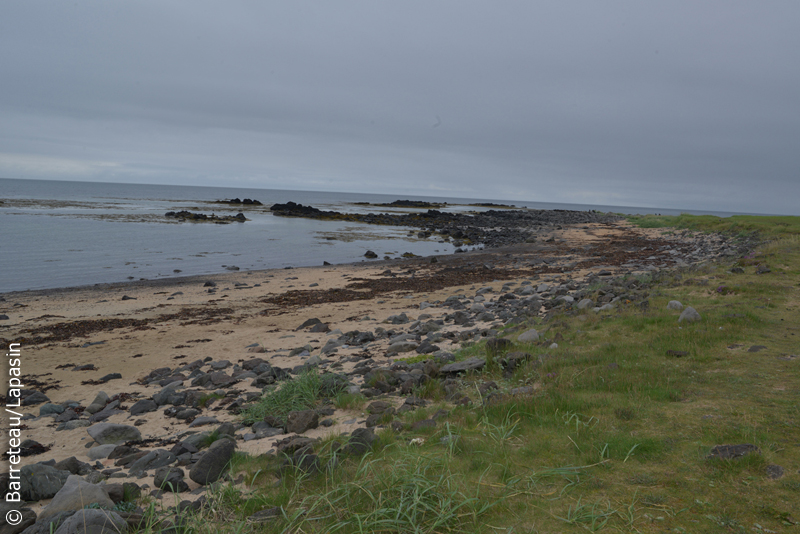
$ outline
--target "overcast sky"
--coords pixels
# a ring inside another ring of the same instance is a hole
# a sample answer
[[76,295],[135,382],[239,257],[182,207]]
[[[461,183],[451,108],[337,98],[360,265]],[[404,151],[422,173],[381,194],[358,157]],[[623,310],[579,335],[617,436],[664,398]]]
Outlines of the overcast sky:
[[140,0],[134,1],[0,1],[0,177],[250,187],[421,195],[793,214],[800,213],[800,1],[582,1],[522,2],[422,1],[305,2]]

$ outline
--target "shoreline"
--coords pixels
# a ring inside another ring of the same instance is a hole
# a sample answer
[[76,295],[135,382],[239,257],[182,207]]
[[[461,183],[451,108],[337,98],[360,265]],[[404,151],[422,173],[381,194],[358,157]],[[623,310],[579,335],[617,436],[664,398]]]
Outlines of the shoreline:
[[[261,393],[262,388],[244,366],[255,357],[295,375],[306,367],[342,375],[363,393],[369,390],[356,368],[367,362],[366,370],[390,366],[403,357],[454,353],[466,340],[483,339],[524,318],[541,322],[550,314],[573,307],[591,281],[613,280],[623,275],[645,275],[729,253],[730,245],[720,238],[633,228],[627,224],[563,227],[549,241],[443,256],[392,260],[259,271],[244,271],[166,279],[6,293],[0,311],[14,318],[0,323],[0,336],[4,343],[22,342],[22,368],[28,388],[42,391],[50,400],[25,406],[25,437],[50,448],[46,453],[23,457],[22,466],[53,458],[57,463],[73,456],[111,477],[109,481],[153,485],[152,470],[143,478],[119,469],[115,460],[88,457],[94,447],[86,429],[98,424],[80,410],[73,420],[86,425],[60,431],[59,414],[40,413],[44,405],[89,407],[101,392],[120,401],[102,421],[136,427],[144,439],[184,439],[190,432],[210,430],[223,423],[239,424],[239,417],[225,406]],[[136,416],[129,411],[132,404],[154,398],[159,391],[177,380],[180,391],[216,392],[223,399],[200,409],[195,418],[214,417],[213,423],[195,428],[164,413],[165,406]],[[334,410],[329,417],[331,425],[304,431],[301,437],[315,439],[365,428],[368,415],[362,410]],[[254,428],[242,427],[234,429],[239,450],[253,455],[268,454],[292,433],[258,438]],[[190,481],[190,493],[181,493],[181,499],[195,500],[202,491],[201,486]],[[220,383],[194,384],[200,370]],[[302,327],[309,319],[317,319],[326,328]],[[49,501],[43,498],[33,508],[39,512]],[[419,352],[426,342],[437,351]],[[395,404],[403,399],[375,395]],[[643,298],[634,288],[628,297]],[[99,382],[115,372],[121,376]],[[154,450],[152,446],[141,445],[143,451]],[[167,375],[152,374],[164,368]],[[690,252],[704,246],[703,253]]]

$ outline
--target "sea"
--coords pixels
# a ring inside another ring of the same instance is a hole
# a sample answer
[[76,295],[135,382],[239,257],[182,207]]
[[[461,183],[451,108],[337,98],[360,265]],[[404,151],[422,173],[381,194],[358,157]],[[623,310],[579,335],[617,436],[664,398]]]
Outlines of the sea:
[[[106,183],[72,181],[0,179],[0,293],[212,274],[237,270],[241,271],[338,264],[366,261],[364,254],[370,249],[382,257],[396,258],[407,252],[422,256],[454,253],[453,245],[434,238],[421,239],[409,228],[272,216],[270,205],[292,201],[324,210],[347,212],[408,213],[416,210],[369,206],[407,199],[448,204],[442,211],[472,211],[486,209],[469,205],[489,202],[536,209],[592,210],[630,214],[658,213],[672,215],[689,212],[728,216],[732,213],[652,208],[545,203],[513,199],[478,199],[240,188]],[[249,220],[244,223],[224,224],[181,222],[164,217],[166,212],[182,210],[220,215],[234,215],[241,211]],[[250,208],[216,203],[234,198],[259,200],[263,207]]]

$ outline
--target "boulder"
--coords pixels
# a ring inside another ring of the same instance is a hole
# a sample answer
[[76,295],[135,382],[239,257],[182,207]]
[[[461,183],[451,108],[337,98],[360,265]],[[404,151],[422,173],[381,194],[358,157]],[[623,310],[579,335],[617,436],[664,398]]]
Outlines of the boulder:
[[77,475],[69,475],[63,486],[55,495],[53,499],[41,513],[39,520],[51,517],[61,512],[68,511],[80,510],[89,505],[96,504],[103,508],[112,508],[114,504],[102,487],[87,482]]
[[685,308],[679,317],[678,322],[695,322],[701,320],[701,315],[692,307],[690,306]]
[[154,400],[150,399],[143,399],[138,401],[130,407],[129,411],[133,416],[139,415],[145,413],[152,412],[157,410],[158,406]]
[[166,466],[172,463],[176,460],[176,455],[163,449],[158,449],[153,451],[148,452],[140,458],[136,460],[130,465],[129,470],[131,476],[137,476],[151,469],[155,469]]
[[128,527],[127,522],[118,514],[112,510],[90,509],[85,509],[78,511],[66,520],[55,530],[55,534],[122,534],[128,531]]
[[235,449],[235,443],[229,439],[220,439],[211,444],[206,452],[192,467],[190,471],[189,476],[193,481],[199,484],[204,485],[210,484],[217,481],[228,468]]
[[319,425],[319,415],[314,410],[292,411],[287,415],[287,432],[301,434],[311,429],[317,428]]
[[[0,502],[0,517],[6,518],[6,522],[0,527],[0,534],[18,534],[34,524],[38,515],[29,508],[20,508],[20,503],[9,503],[4,500]],[[13,525],[7,520],[14,517],[6,514],[13,513],[19,521]],[[5,484],[1,487],[5,488]]]
[[128,441],[138,441],[142,439],[141,432],[136,428],[132,426],[119,424],[107,423],[101,423],[90,426],[87,431],[91,437],[101,445],[108,444],[116,444]]
[[539,340],[539,335],[536,329],[530,329],[519,335],[518,342],[523,343],[530,343],[535,342]]
[[668,302],[667,307],[668,310],[674,310],[679,311],[683,309],[683,305],[679,301],[673,300],[672,300]]
[[485,359],[474,357],[467,360],[451,363],[443,366],[439,370],[441,374],[457,374],[473,370],[482,369],[485,365]]
[[21,468],[20,477],[22,498],[28,501],[37,501],[51,498],[57,494],[62,488],[70,475],[69,471],[58,469],[56,467],[40,464],[32,464]]
[[154,478],[154,484],[156,488],[171,492],[184,492],[189,490],[189,486],[184,480],[185,473],[182,469],[175,467],[162,467],[156,470]]

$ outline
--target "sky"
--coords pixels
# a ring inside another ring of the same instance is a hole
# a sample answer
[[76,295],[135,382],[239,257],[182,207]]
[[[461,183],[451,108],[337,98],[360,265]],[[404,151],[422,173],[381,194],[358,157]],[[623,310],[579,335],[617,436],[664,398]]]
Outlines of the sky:
[[0,2],[0,177],[13,178],[219,186],[437,196],[800,215],[800,2],[719,0],[623,1],[366,1],[306,2],[139,0],[135,2],[30,0]]

